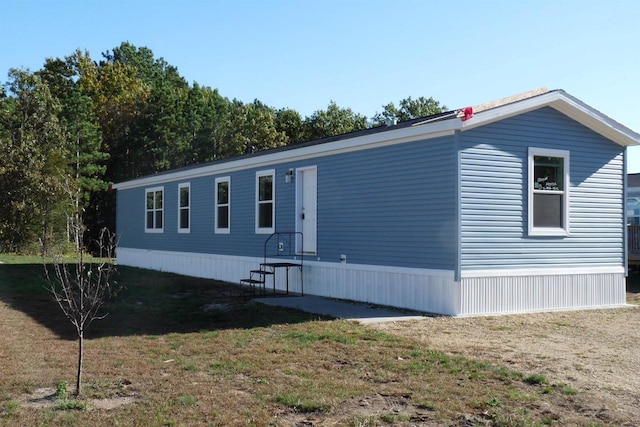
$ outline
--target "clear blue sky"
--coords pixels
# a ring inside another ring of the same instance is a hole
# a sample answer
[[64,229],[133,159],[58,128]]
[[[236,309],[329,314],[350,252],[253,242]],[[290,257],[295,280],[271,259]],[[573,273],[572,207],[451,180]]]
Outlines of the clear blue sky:
[[[290,107],[307,116],[317,109],[325,109],[330,101],[371,118],[384,104],[408,97],[430,96],[452,109],[474,105],[537,88],[562,89],[632,129],[640,133],[640,0],[512,1],[338,0],[238,0],[234,1],[178,0],[134,1],[0,0],[0,81],[6,81],[9,68],[40,69],[46,57],[64,57],[78,48],[89,51],[95,60],[124,41],[149,48],[176,68],[189,82],[217,88],[223,96],[249,102],[257,99],[275,108]],[[640,172],[640,147],[630,149],[629,173]]]

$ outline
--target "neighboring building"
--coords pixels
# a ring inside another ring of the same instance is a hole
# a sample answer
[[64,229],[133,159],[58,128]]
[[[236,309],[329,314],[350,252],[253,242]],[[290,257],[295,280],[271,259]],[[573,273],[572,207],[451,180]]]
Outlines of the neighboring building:
[[[304,249],[297,240],[295,252],[304,254],[304,293],[451,315],[472,315],[618,306],[625,304],[626,244],[625,201],[626,147],[640,143],[639,135],[561,90],[532,93],[475,108],[458,111],[321,140],[287,146],[154,175],[117,184],[118,263],[238,283],[263,261],[264,241],[275,231],[296,231],[304,234]],[[300,292],[300,272],[293,268],[290,287]],[[278,275],[277,288],[284,289],[284,274]]]
[[640,264],[640,173],[627,175],[626,212],[628,228],[628,266],[636,269]]
[[627,196],[626,200],[627,212],[627,225],[640,225],[640,173],[627,174]]

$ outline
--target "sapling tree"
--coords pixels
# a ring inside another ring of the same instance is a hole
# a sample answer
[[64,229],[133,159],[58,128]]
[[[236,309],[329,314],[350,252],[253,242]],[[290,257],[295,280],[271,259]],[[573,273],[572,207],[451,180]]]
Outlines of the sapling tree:
[[83,245],[76,252],[75,263],[65,263],[61,257],[55,256],[53,266],[55,277],[52,277],[46,269],[50,292],[64,314],[74,327],[78,338],[78,359],[75,394],[79,396],[81,389],[84,352],[84,341],[85,333],[90,324],[95,320],[103,319],[108,313],[101,310],[108,299],[120,289],[114,279],[116,268],[112,261],[116,246],[115,236],[105,228],[101,230],[100,236],[96,243],[98,258],[97,262],[92,262]]
[[[71,230],[72,237],[77,244],[75,251],[75,262],[64,262],[63,255],[54,255],[53,275],[45,264],[45,272],[49,284],[48,289],[64,314],[74,327],[78,338],[78,359],[75,394],[77,397],[81,393],[85,333],[90,324],[95,320],[102,319],[108,315],[102,309],[106,302],[121,289],[114,279],[116,268],[112,261],[115,255],[116,243],[116,236],[104,227],[101,231],[99,237],[95,242],[95,253],[97,259],[89,255],[83,241],[84,228],[80,209],[70,209],[72,213],[68,220]],[[65,186],[71,197],[72,206],[78,207],[75,198],[79,192],[71,192],[67,181]]]

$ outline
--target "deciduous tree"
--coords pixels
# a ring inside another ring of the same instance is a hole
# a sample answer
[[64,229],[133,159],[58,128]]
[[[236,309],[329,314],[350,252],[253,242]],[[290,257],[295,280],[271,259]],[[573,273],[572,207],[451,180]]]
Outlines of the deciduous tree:
[[446,106],[442,105],[431,97],[427,98],[419,96],[416,100],[409,97],[400,101],[398,108],[392,101],[383,107],[383,112],[374,114],[373,123],[374,126],[384,125],[390,120],[394,120],[398,122],[409,120],[415,118],[424,117],[440,113],[446,111]]
[[59,121],[60,104],[39,76],[26,70],[12,69],[9,74],[8,90],[11,97],[3,99],[0,111],[0,155],[3,165],[0,169],[0,192],[3,198],[0,208],[0,249],[7,251],[22,251],[39,239],[43,242],[43,250],[48,250],[50,245],[57,240],[57,235],[63,228],[64,218],[60,192],[57,183],[58,178],[66,169],[66,159],[68,155],[64,141],[64,133]]
[[326,110],[318,110],[304,120],[303,129],[304,140],[310,140],[319,139],[360,130],[367,128],[367,121],[366,117],[355,113],[349,108],[341,108],[332,100]]
[[287,135],[289,143],[296,143],[304,140],[304,134],[303,121],[300,114],[296,110],[286,108],[275,111],[274,121],[276,130],[284,133]]

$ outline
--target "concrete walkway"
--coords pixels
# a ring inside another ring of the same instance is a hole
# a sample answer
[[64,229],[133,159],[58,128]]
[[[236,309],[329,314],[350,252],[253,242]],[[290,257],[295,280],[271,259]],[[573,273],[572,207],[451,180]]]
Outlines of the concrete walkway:
[[425,317],[415,313],[407,313],[391,308],[373,307],[364,303],[360,303],[326,298],[315,296],[292,296],[290,297],[256,298],[255,301],[269,305],[298,309],[306,312],[338,318],[342,319],[353,320],[363,323],[375,323],[421,319]]

